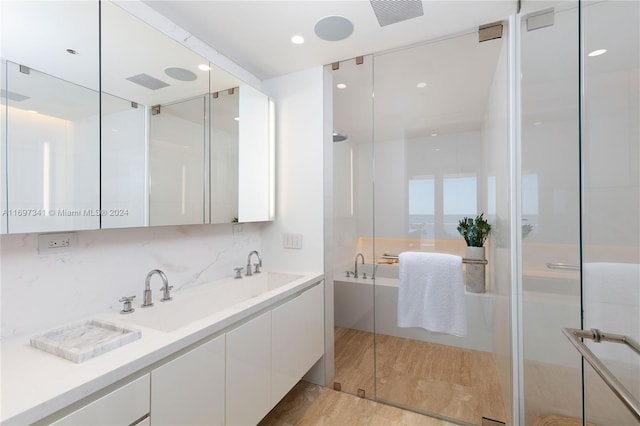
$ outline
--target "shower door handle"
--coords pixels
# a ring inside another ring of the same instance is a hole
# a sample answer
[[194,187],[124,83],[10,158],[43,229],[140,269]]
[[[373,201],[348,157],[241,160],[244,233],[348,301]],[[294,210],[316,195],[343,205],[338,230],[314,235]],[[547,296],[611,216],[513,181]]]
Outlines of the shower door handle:
[[545,266],[549,269],[568,270],[580,270],[580,266],[558,262],[547,262]]
[[609,342],[626,344],[640,356],[640,344],[628,336],[602,332],[597,329],[586,330],[567,328],[563,328],[562,331],[572,344],[580,353],[584,359],[588,362],[614,393],[636,418],[640,421],[640,403],[611,372],[589,348],[585,345],[581,339],[587,338],[597,342]]

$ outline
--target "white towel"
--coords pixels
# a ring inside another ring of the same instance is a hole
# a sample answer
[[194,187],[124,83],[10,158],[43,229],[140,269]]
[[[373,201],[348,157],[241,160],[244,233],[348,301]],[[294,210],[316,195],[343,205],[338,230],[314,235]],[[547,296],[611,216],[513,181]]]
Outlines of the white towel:
[[466,307],[462,271],[462,260],[460,256],[438,253],[412,252],[403,252],[399,257],[398,327],[420,327],[432,332],[443,333],[464,337],[467,333]]

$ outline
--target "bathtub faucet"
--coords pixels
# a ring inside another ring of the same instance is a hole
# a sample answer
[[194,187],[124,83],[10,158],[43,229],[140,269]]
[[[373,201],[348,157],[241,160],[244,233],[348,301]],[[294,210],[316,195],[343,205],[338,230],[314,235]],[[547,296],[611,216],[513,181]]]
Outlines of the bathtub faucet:
[[364,265],[365,261],[364,262],[364,257],[362,253],[358,253],[355,258],[354,271],[354,278],[358,278],[359,277],[358,272],[358,261],[357,263],[359,256],[362,260],[362,264]]

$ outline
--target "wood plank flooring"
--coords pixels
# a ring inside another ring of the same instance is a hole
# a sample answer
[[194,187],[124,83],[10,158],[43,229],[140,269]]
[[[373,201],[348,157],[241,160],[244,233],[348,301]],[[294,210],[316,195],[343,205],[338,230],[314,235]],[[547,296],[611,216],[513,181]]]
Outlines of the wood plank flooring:
[[367,397],[390,402],[474,424],[480,424],[483,416],[502,421],[507,420],[494,361],[491,353],[379,334],[375,335],[375,362],[374,355],[373,333],[336,327],[335,336],[336,371],[334,381],[340,382],[343,391],[355,394],[358,388],[365,389]]
[[259,424],[259,426],[285,426],[328,425],[343,426],[360,425],[383,426],[389,425],[408,426],[456,426],[451,423],[354,396],[343,392],[337,392],[331,389],[300,381]]

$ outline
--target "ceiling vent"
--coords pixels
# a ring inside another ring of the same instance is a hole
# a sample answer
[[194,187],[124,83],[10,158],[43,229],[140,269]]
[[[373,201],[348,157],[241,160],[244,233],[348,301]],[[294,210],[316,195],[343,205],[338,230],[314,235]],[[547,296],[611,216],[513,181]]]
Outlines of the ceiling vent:
[[155,90],[169,86],[170,85],[166,83],[147,74],[143,73],[125,79],[142,86],[151,90]]
[[380,26],[382,27],[393,24],[424,15],[422,4],[422,1],[418,0],[369,0],[374,11]]

